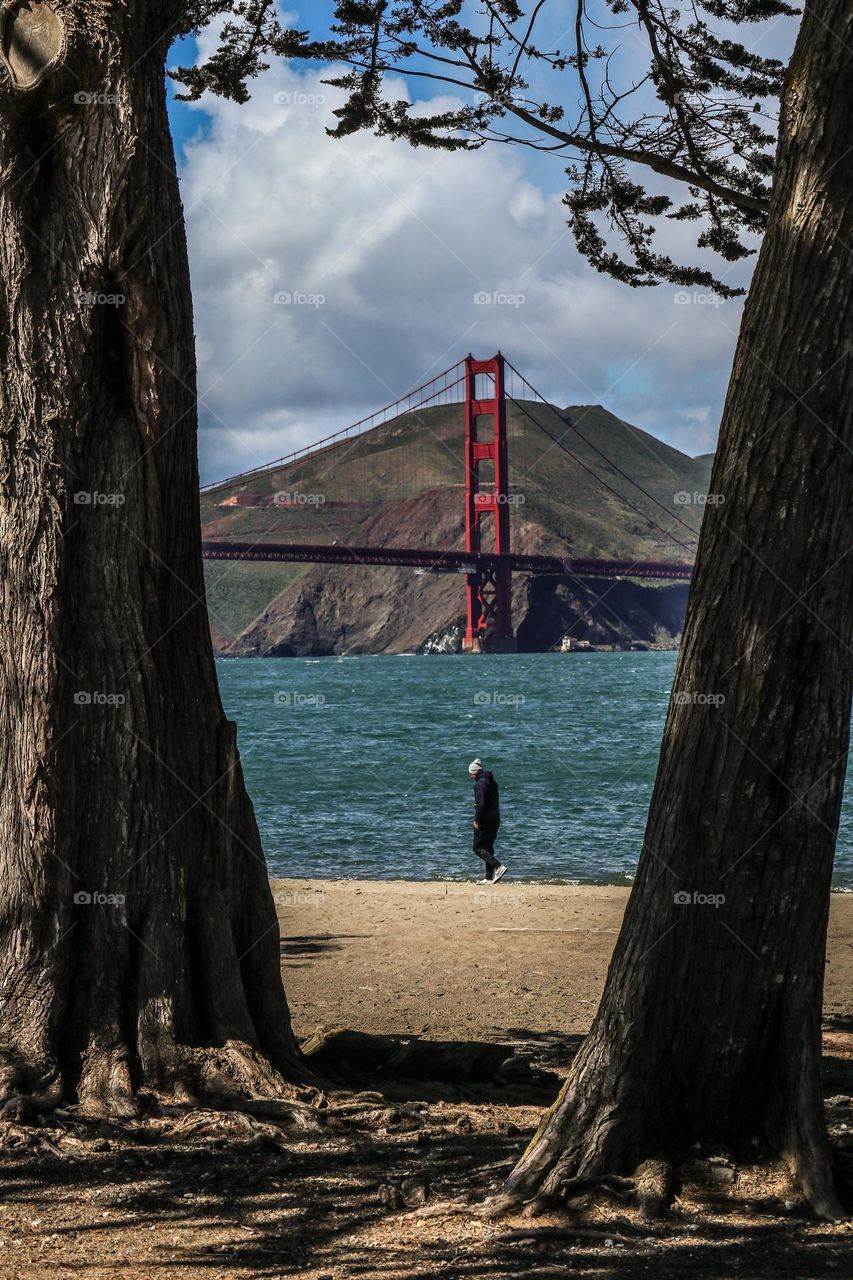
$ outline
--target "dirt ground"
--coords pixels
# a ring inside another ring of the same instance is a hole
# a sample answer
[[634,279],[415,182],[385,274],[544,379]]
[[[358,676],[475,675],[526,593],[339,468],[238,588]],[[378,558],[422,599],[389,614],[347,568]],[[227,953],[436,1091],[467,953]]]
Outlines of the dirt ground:
[[[556,1091],[594,1011],[626,897],[619,889],[505,885],[487,898],[473,885],[276,882],[274,886],[284,930],[283,968],[298,1030],[327,1078],[348,1081],[349,1090],[329,1092],[307,1129],[269,1106],[254,1114],[151,1107],[138,1122],[88,1124],[69,1111],[34,1124],[0,1123],[0,1277],[5,1280],[77,1277],[182,1280],[287,1276],[299,1280],[474,1280],[523,1276],[669,1280],[673,1277],[809,1280],[853,1274],[853,1224],[818,1224],[805,1210],[782,1170],[754,1152],[703,1149],[677,1171],[677,1198],[667,1219],[645,1224],[628,1202],[585,1196],[556,1215],[488,1220],[476,1211],[486,1196],[497,1190]],[[843,1162],[853,1158],[853,993],[853,899],[833,898],[826,1009],[825,1089],[830,1130]]]

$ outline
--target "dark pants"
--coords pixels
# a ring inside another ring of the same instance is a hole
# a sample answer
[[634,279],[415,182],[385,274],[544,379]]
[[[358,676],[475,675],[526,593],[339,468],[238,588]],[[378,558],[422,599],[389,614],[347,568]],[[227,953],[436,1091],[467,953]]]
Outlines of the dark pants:
[[492,879],[494,870],[501,864],[494,854],[494,844],[500,824],[500,818],[486,820],[481,820],[473,833],[473,852],[482,859],[486,865],[486,879]]

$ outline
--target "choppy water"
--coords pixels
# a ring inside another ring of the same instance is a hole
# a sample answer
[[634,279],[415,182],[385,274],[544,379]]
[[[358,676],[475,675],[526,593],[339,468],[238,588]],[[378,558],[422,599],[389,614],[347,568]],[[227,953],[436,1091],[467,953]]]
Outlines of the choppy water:
[[[216,665],[227,714],[238,722],[242,762],[272,875],[390,879],[469,878],[483,866],[471,853],[471,791],[466,765],[479,754],[501,784],[502,825],[497,849],[514,874],[525,880],[629,883],[642,839],[675,662],[674,652],[558,655],[382,657],[221,661]],[[836,887],[853,887],[853,805],[848,791],[836,864]]]

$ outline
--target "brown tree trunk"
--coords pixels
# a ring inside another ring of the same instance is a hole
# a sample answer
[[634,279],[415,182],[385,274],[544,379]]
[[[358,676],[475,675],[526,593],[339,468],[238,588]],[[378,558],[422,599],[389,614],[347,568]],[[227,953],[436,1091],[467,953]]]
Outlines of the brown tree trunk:
[[648,1157],[676,1157],[693,1141],[763,1139],[787,1158],[809,1201],[824,1215],[839,1213],[819,1084],[821,1000],[831,873],[846,762],[853,682],[853,361],[853,162],[848,124],[853,117],[853,13],[847,0],[808,4],[785,91],[771,216],[742,325],[710,489],[725,501],[707,510],[656,783],[638,873],[598,1014],[560,1095],[508,1181],[507,1201],[555,1192],[571,1176],[629,1172]]
[[166,2],[122,5],[96,0],[56,0],[51,9],[65,30],[56,64],[31,88],[33,64],[46,59],[25,27],[51,15],[43,4],[19,5],[20,30],[4,41],[11,69],[0,89],[0,551],[0,753],[0,1099],[76,1097],[86,1109],[132,1110],[142,1088],[174,1094],[281,1092],[304,1075],[280,978],[278,926],[251,804],[244,789],[233,725],[223,718],[203,601],[196,450],[196,382],[191,300],[183,219],[166,111],[164,65],[168,35],[182,8]]

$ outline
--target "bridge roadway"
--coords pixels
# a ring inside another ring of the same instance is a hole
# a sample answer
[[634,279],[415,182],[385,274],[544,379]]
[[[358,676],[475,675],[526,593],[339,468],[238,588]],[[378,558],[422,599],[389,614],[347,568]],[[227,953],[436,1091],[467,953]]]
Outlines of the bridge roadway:
[[[351,565],[393,566],[441,572],[471,573],[494,568],[501,557],[488,553],[474,554],[459,550],[442,550],[423,548],[364,547],[346,545],[250,543],[203,540],[203,558],[211,560],[273,561]],[[585,558],[562,558],[557,556],[512,554],[507,557],[514,572],[544,575],[569,575],[579,577],[623,577],[670,580],[690,580],[693,565],[664,562]]]

